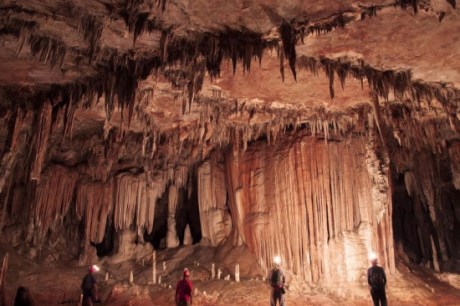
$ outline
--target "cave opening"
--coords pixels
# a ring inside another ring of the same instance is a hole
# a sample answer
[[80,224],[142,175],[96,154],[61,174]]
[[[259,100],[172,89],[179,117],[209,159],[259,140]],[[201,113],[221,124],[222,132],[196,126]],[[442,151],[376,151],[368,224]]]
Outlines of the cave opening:
[[420,230],[417,218],[414,217],[415,213],[414,208],[415,202],[409,195],[406,188],[404,180],[404,174],[400,174],[393,179],[393,196],[392,194],[393,201],[393,228],[395,244],[402,248],[400,251],[403,251],[411,261],[417,264],[421,263],[423,258],[423,254],[420,237]]
[[[460,273],[460,238],[458,234],[460,228],[458,204],[456,200],[460,197],[460,192],[452,183],[452,174],[449,167],[450,163],[446,154],[434,157],[432,166],[425,162],[426,169],[420,172],[408,170],[393,176],[393,190],[392,194],[393,200],[393,230],[396,249],[396,255],[415,264],[421,264],[438,272],[449,272]],[[422,176],[429,175],[435,184],[429,185],[424,184]],[[430,201],[437,203],[435,207],[431,206]],[[430,166],[436,170],[430,174]]]
[[[198,181],[194,171],[192,171],[193,175],[189,175],[189,184],[188,188],[179,188],[179,195],[178,204],[176,208],[176,228],[180,246],[184,245],[184,238],[186,238],[186,229],[188,224],[193,244],[198,243],[202,238],[198,198]],[[185,244],[189,243],[186,240]]]
[[115,246],[114,240],[116,235],[116,231],[113,223],[111,218],[109,217],[108,216],[103,239],[100,243],[95,243],[91,242],[91,246],[92,245],[96,248],[97,254],[98,257],[101,258],[108,255],[111,255],[114,249],[114,244]]
[[155,213],[153,227],[151,233],[145,231],[144,236],[144,241],[152,244],[155,250],[163,249],[166,248],[167,223],[168,211],[168,201],[169,197],[168,193],[168,189],[167,187],[162,196],[156,201],[155,208]]

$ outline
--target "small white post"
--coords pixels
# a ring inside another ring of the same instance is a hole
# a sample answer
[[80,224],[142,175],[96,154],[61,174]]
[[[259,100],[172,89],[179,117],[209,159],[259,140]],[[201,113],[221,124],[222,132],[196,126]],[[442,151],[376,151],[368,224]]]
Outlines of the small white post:
[[216,275],[215,276],[216,272],[215,269],[215,265],[216,264],[212,263],[211,270],[211,275],[212,279],[214,279]]
[[235,280],[236,282],[240,282],[240,277],[239,264],[236,264],[235,269]]

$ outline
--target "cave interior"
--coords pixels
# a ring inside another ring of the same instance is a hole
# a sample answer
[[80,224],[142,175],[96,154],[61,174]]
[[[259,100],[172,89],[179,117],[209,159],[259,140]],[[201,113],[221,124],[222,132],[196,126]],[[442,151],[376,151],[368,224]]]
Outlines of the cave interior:
[[[0,9],[0,251],[4,263],[0,279],[1,303],[10,305],[18,285],[28,286],[40,306],[78,301],[79,280],[91,263],[101,265],[101,287],[106,305],[165,305],[173,303],[173,294],[168,292],[187,265],[199,287],[195,297],[204,305],[263,305],[268,285],[262,281],[279,255],[290,285],[291,305],[304,305],[306,295],[312,305],[365,305],[369,299],[365,273],[373,252],[394,285],[388,295],[399,305],[460,305],[460,39],[460,14],[455,0],[317,0],[313,1],[213,0],[1,0]],[[250,296],[237,286],[233,298],[224,294],[228,280],[235,285],[246,282],[257,293]],[[48,290],[56,273],[63,276],[61,289]]]

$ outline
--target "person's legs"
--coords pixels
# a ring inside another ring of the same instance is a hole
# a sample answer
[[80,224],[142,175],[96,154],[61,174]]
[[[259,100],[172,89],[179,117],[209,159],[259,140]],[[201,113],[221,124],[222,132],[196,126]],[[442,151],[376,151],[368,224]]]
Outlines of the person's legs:
[[280,294],[280,306],[285,306],[285,298],[284,294]]
[[82,305],[83,306],[93,306],[92,300],[90,296],[83,296]]
[[381,306],[387,306],[386,293],[384,287],[381,291],[380,289],[379,295],[380,295],[379,297],[381,302]]
[[279,290],[276,289],[278,288],[272,288],[271,292],[270,301],[270,306],[276,306],[277,302],[281,303],[280,299],[280,295]]
[[375,289],[372,289],[370,290],[374,306],[379,306],[379,301],[378,294]]

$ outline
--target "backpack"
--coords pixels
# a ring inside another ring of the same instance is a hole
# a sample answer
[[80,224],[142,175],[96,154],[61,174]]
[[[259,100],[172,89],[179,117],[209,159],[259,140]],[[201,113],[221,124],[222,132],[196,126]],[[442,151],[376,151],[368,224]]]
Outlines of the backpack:
[[374,288],[381,289],[385,287],[385,282],[383,269],[379,268],[371,268],[369,277],[369,281],[373,289]]
[[271,278],[270,281],[272,286],[277,286],[281,284],[281,274],[279,269],[274,269],[272,272]]

